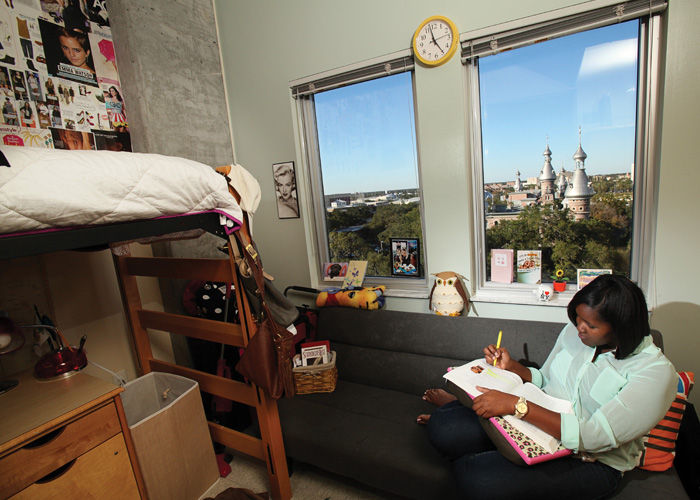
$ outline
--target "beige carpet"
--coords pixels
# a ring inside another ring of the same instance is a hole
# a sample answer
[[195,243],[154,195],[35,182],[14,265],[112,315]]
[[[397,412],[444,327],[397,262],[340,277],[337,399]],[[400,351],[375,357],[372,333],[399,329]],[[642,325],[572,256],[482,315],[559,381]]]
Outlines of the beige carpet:
[[[290,479],[293,500],[397,500],[400,498],[371,489],[351,480],[335,476],[307,465],[295,462],[293,472]],[[226,478],[221,478],[200,498],[211,497],[230,487],[246,488],[256,492],[270,491],[266,467],[264,463],[248,456],[235,453],[231,463],[232,471]]]

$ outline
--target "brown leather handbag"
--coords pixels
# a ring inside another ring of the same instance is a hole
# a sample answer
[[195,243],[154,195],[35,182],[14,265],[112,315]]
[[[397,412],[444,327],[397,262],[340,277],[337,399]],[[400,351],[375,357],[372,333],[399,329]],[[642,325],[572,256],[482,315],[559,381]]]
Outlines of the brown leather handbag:
[[[257,284],[257,293],[260,297],[261,307],[256,319],[258,326],[257,332],[252,336],[235,369],[253,383],[262,388],[274,399],[278,399],[285,395],[289,397],[294,396],[295,392],[292,370],[292,363],[289,354],[293,341],[293,334],[275,321],[265,300],[265,288],[261,262],[259,256],[252,243],[245,242],[240,234],[236,232],[236,237],[240,244],[241,251]],[[235,241],[230,237],[230,245],[236,245]]]

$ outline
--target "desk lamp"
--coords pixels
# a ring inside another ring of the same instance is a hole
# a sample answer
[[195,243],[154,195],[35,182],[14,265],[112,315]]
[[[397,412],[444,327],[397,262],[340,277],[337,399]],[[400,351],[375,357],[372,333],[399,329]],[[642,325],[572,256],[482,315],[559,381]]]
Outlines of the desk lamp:
[[[18,350],[24,345],[25,339],[19,326],[17,325],[8,317],[6,312],[0,310],[0,355],[8,354]],[[0,395],[16,387],[20,383],[15,379],[9,379],[7,380],[0,380]]]

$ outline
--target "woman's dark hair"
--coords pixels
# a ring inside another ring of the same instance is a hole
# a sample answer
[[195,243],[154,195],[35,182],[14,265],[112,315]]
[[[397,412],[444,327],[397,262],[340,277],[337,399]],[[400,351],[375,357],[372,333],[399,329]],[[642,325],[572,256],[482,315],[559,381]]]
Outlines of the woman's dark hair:
[[646,300],[642,291],[638,286],[625,276],[611,275],[600,275],[574,295],[567,308],[568,318],[576,326],[577,317],[576,308],[582,304],[594,309],[601,319],[611,325],[612,333],[618,344],[615,355],[616,359],[623,359],[630,355],[646,335],[650,335],[650,330]]
[[114,89],[116,96],[117,100],[120,102],[124,101],[120,93],[116,87],[114,86],[110,86],[109,88],[110,92],[113,88]]

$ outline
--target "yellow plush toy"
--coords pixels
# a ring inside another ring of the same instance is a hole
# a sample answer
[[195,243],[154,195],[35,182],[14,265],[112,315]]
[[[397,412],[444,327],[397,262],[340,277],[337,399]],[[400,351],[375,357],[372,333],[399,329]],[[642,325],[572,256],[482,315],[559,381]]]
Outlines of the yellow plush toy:
[[339,288],[328,289],[318,294],[316,301],[317,307],[341,306],[371,310],[375,310],[383,307],[385,300],[384,292],[386,287],[382,285],[383,286],[347,289],[337,289]]

